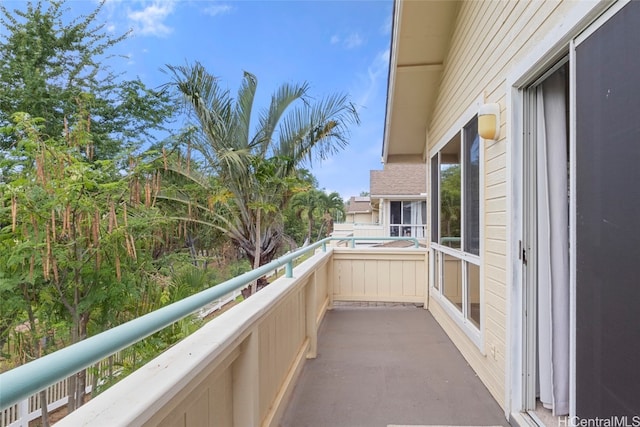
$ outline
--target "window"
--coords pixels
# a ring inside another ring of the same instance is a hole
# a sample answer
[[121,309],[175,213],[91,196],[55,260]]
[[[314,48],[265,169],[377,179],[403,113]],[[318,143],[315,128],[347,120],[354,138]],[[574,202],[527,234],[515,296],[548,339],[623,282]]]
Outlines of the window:
[[437,221],[433,222],[433,218],[438,218],[439,198],[439,160],[437,155],[431,159],[431,216],[432,220],[431,235],[431,241],[438,241],[439,229],[437,225]]
[[408,237],[425,238],[426,218],[426,201],[390,201],[390,236],[401,236]]
[[450,141],[449,141],[440,153],[440,172],[439,176],[440,194],[440,207],[439,211],[440,223],[440,237],[439,242],[446,246],[454,248],[459,248],[461,239],[461,197],[460,134],[458,134]]
[[434,261],[430,280],[436,295],[440,296],[451,313],[471,336],[478,337],[481,328],[480,245],[480,141],[477,131],[477,116],[474,117],[436,152],[431,156],[431,192],[432,196],[431,217],[431,254]]
[[465,126],[464,137],[464,169],[465,173],[464,186],[464,204],[465,208],[464,217],[464,231],[465,233],[464,246],[465,251],[479,256],[479,232],[480,228],[479,213],[480,198],[479,173],[480,168],[479,157],[479,137],[477,133],[477,116]]

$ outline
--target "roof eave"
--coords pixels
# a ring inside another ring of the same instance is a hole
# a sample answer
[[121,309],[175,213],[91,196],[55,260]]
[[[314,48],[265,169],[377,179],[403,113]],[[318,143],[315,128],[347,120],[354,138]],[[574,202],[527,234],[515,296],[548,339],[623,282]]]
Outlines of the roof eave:
[[436,102],[459,6],[459,1],[451,0],[413,1],[395,0],[394,5],[393,25],[385,117],[385,123],[382,152],[382,163],[403,163],[411,160],[424,161],[426,150],[426,135]]

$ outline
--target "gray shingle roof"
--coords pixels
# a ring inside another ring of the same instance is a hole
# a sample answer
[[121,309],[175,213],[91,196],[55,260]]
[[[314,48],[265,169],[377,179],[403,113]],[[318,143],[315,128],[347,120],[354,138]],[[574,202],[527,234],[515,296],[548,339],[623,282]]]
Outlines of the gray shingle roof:
[[371,212],[370,197],[358,197],[352,196],[348,202],[347,213],[366,212]]
[[371,196],[408,195],[416,196],[426,193],[426,163],[391,163],[385,165],[383,170],[370,170],[370,192]]

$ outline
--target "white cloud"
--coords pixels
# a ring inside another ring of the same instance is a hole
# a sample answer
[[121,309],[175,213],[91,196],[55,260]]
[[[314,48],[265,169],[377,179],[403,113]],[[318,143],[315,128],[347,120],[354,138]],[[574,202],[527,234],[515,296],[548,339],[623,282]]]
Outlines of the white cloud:
[[333,45],[340,45],[346,49],[353,49],[362,45],[365,41],[361,35],[357,32],[354,32],[343,38],[339,34],[334,34],[330,39],[330,43]]
[[225,4],[214,4],[204,9],[205,13],[211,16],[215,16],[219,15],[226,14],[232,11],[232,6]]
[[127,26],[123,25],[123,20],[118,17],[121,10],[122,0],[106,0],[102,8],[102,15],[101,21],[106,15],[106,28],[105,26],[106,31],[112,34],[126,32],[127,28],[123,28]]
[[383,35],[390,35],[392,30],[392,18],[393,18],[391,14],[389,14],[385,20],[385,21],[381,27],[380,30]]
[[348,49],[352,49],[358,47],[363,44],[364,41],[362,37],[357,32],[355,33],[351,33],[344,41],[344,46]]
[[367,69],[367,74],[360,77],[364,87],[356,93],[360,93],[356,100],[357,105],[361,108],[366,107],[371,99],[376,96],[380,88],[381,80],[384,85],[388,72],[388,67],[390,51],[388,49],[378,52]]
[[164,22],[166,18],[174,12],[174,0],[169,1],[155,1],[150,5],[141,10],[135,11],[129,11],[128,18],[135,23],[135,31],[143,35],[147,35],[163,37],[172,33],[173,29],[165,24]]

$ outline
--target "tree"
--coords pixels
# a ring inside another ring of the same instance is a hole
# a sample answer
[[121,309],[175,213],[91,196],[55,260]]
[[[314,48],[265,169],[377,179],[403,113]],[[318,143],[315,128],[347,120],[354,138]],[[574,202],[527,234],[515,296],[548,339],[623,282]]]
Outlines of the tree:
[[456,164],[442,169],[441,174],[440,192],[441,216],[441,232],[444,237],[460,237],[461,229],[460,219],[461,217],[461,171],[460,166]]
[[328,194],[326,192],[322,192],[321,199],[320,197],[321,202],[320,206],[323,211],[323,221],[321,229],[318,235],[318,241],[324,228],[325,232],[325,236],[329,236],[333,231],[333,227],[334,217],[338,219],[343,218],[345,214],[344,202],[338,192],[332,192]]
[[315,219],[317,215],[322,209],[322,196],[325,194],[321,191],[314,188],[313,189],[297,194],[292,198],[291,205],[294,209],[299,220],[306,219],[307,226],[306,243],[311,243],[312,239],[312,234],[315,227]]
[[276,256],[284,241],[282,213],[294,194],[300,189],[300,180],[295,177],[299,169],[315,160],[323,160],[347,145],[349,125],[360,122],[356,110],[345,95],[335,94],[315,102],[310,99],[307,84],[284,84],[272,95],[270,105],[259,113],[252,133],[253,105],[258,82],[255,76],[246,71],[236,99],[220,87],[217,79],[197,62],[193,65],[179,66],[167,66],[171,80],[164,88],[178,92],[197,127],[190,142],[192,147],[202,159],[206,172],[214,175],[227,195],[222,212],[209,208],[216,220],[212,225],[225,232],[244,252],[254,267],[269,262]]
[[[317,232],[317,236],[316,240],[320,240],[321,237],[330,235],[333,231],[333,216],[338,217],[340,213],[344,214],[344,203],[338,192],[333,192],[328,194],[324,191],[313,188],[294,196],[291,201],[291,205],[294,210],[299,221],[304,219],[307,225],[307,230],[306,241],[310,243],[312,240],[312,233]],[[316,222],[320,222],[320,227],[316,227]]]
[[[139,180],[129,180],[129,176],[123,176],[115,161],[107,160],[91,162],[86,158],[87,149],[92,143],[92,135],[88,130],[89,112],[79,105],[78,122],[69,125],[67,134],[60,138],[46,138],[34,119],[24,113],[14,114],[16,125],[2,129],[11,134],[17,143],[4,160],[6,183],[0,182],[0,206],[6,206],[0,221],[4,226],[0,231],[0,259],[4,276],[0,288],[22,297],[22,311],[26,316],[32,341],[30,358],[40,357],[48,349],[39,347],[40,336],[51,328],[50,319],[68,324],[68,335],[58,339],[72,344],[88,337],[91,318],[98,313],[107,314],[111,307],[120,307],[134,288],[140,269],[145,268],[144,256],[149,245],[149,224],[154,222],[145,209],[152,188],[149,181],[143,182],[142,199]],[[82,405],[86,381],[86,372],[82,371],[69,379],[69,412]],[[43,423],[46,424],[46,406],[43,410]],[[95,327],[100,330],[106,323]]]
[[[141,144],[141,138],[153,139],[153,131],[162,128],[164,121],[173,114],[173,104],[167,97],[150,90],[139,80],[122,80],[122,76],[112,72],[105,62],[112,47],[126,38],[128,34],[113,37],[105,30],[105,24],[96,24],[104,0],[89,15],[77,17],[67,24],[63,19],[68,11],[64,1],[55,0],[47,3],[46,9],[41,1],[35,5],[29,2],[24,10],[9,10],[0,3],[0,127],[10,125],[12,114],[23,111],[34,117],[44,118],[43,133],[52,137],[60,137],[71,122],[77,122],[79,99],[84,94],[91,94],[90,104],[84,105],[91,110],[90,128],[93,139],[91,158],[98,159],[112,158],[125,145]],[[16,143],[10,135],[0,136],[0,147],[5,149]]]

